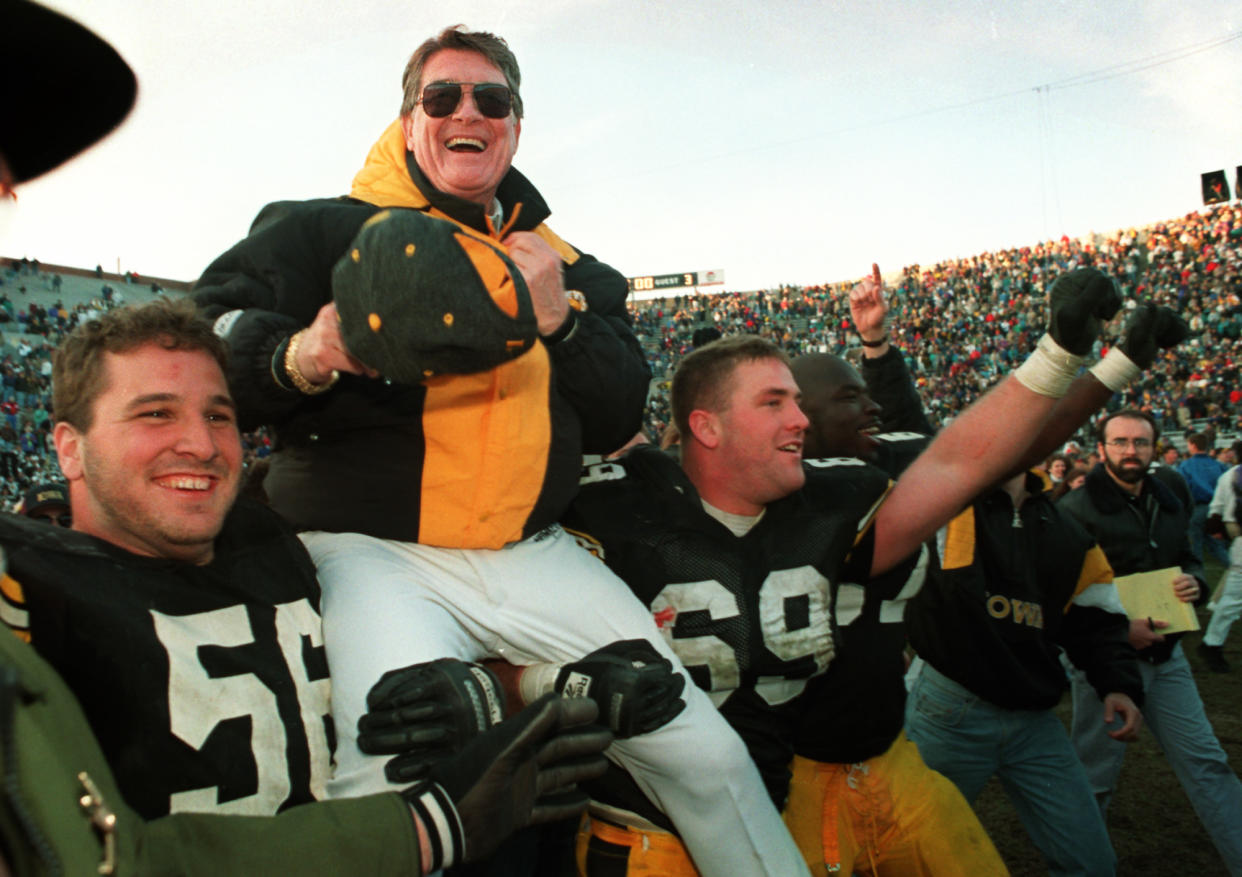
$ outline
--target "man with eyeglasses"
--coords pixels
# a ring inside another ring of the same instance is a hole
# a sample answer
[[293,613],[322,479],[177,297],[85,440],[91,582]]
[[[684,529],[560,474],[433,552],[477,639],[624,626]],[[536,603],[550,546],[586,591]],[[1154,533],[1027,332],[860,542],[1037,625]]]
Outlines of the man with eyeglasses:
[[[273,506],[301,530],[322,584],[325,642],[332,671],[332,709],[339,743],[330,795],[351,796],[389,788],[382,757],[363,755],[355,745],[368,691],[386,671],[439,658],[568,662],[617,640],[645,640],[684,673],[648,612],[621,583],[555,523],[576,492],[582,454],[612,452],[639,431],[650,374],[625,309],[627,286],[619,272],[565,243],[544,223],[550,211],[531,183],[512,167],[524,115],[518,65],[506,42],[491,34],[449,28],[417,48],[405,70],[400,117],[376,141],[347,198],[271,205],[258,216],[250,236],[214,262],[196,285],[196,298],[233,350],[230,384],[244,428],[270,423],[278,437],[264,486]],[[687,684],[685,712],[658,730],[616,743],[610,750],[676,823],[703,874],[805,874],[804,865],[741,742],[698,688]],[[441,271],[466,259],[474,265],[437,285]],[[441,347],[417,337],[450,338]],[[367,270],[384,281],[358,281]]]
[[[1202,602],[1206,593],[1202,564],[1190,548],[1187,526],[1192,509],[1163,482],[1149,472],[1159,431],[1150,415],[1134,408],[1109,414],[1098,426],[1099,450],[1103,461],[1088,474],[1084,488],[1067,494],[1057,506],[1082,524],[1103,550],[1116,576],[1176,568],[1167,585],[1182,602]],[[1215,846],[1233,874],[1242,874],[1242,787],[1210,725],[1177,634],[1161,634],[1167,619],[1147,618],[1130,620],[1130,643],[1138,650],[1144,693],[1144,719],[1161,746]],[[1105,708],[1081,671],[1072,680],[1074,711],[1071,736],[1105,816],[1125,756],[1125,744],[1108,736],[1109,726],[1098,721]]]

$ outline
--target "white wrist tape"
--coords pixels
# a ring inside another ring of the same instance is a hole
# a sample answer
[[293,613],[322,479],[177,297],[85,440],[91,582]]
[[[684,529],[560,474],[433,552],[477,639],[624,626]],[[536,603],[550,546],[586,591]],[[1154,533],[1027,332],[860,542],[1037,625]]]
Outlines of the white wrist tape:
[[1108,354],[1091,368],[1090,372],[1102,383],[1111,390],[1115,392],[1121,391],[1140,375],[1142,370],[1119,348],[1115,346],[1109,350]]
[[560,664],[548,663],[540,663],[525,667],[520,675],[518,685],[523,704],[528,705],[547,693],[553,690],[558,674],[562,668]]
[[1033,392],[1053,398],[1060,398],[1066,395],[1082,364],[1084,357],[1069,353],[1059,346],[1049,334],[1044,334],[1039,341],[1036,348],[1021,366],[1013,372],[1013,377]]

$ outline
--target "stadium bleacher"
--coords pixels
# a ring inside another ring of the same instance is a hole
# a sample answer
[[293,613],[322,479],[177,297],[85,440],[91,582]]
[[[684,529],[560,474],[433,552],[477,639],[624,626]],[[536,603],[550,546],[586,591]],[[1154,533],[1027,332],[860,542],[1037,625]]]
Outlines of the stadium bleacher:
[[[185,295],[190,287],[187,282],[116,274],[64,266],[40,264],[28,259],[0,258],[0,397],[0,404],[12,401],[17,407],[15,414],[0,416],[0,504],[9,509],[32,484],[61,478],[50,443],[51,417],[44,419],[39,409],[51,412],[50,359],[57,342],[81,320],[118,304],[148,301],[158,295]],[[33,425],[37,440],[22,446],[22,435],[28,423]]]
[[[1148,375],[1114,400],[1114,406],[1131,405],[1150,411],[1163,427],[1167,440],[1183,449],[1186,431],[1212,431],[1218,447],[1226,447],[1238,433],[1241,396],[1236,355],[1242,324],[1242,206],[1223,205],[1143,228],[1042,243],[940,263],[932,267],[908,266],[886,278],[894,340],[911,362],[933,421],[943,421],[974,400],[1026,354],[1042,330],[1042,307],[1035,305],[1050,278],[1075,266],[1094,265],[1117,277],[1132,301],[1151,300],[1177,308],[1189,321],[1195,337],[1157,363]],[[658,400],[679,357],[690,349],[693,331],[704,326],[766,335],[793,355],[818,350],[856,357],[861,351],[849,330],[848,290],[853,281],[808,287],[786,286],[755,292],[681,295],[642,302],[634,308],[636,326],[654,367],[653,400]],[[647,431],[658,435],[667,421],[649,411]],[[1114,338],[1123,323],[1119,318],[1111,329]]]
[[[1208,431],[1225,448],[1242,432],[1242,385],[1237,358],[1242,337],[1242,205],[1225,204],[1145,227],[1050,241],[923,266],[910,265],[886,276],[893,339],[910,362],[933,422],[943,422],[974,400],[1028,353],[1043,328],[1042,294],[1048,281],[1064,270],[1091,264],[1117,277],[1129,299],[1172,305],[1188,319],[1195,337],[1158,361],[1145,377],[1113,399],[1112,407],[1133,406],[1149,411],[1162,426],[1165,441],[1183,449],[1187,432]],[[848,292],[853,280],[808,286],[781,285],[771,289],[742,292],[690,293],[632,303],[635,329],[652,366],[653,377],[645,428],[656,439],[669,423],[668,382],[681,356],[690,350],[695,330],[710,326],[724,333],[749,332],[767,336],[792,355],[821,351],[856,357],[862,352],[850,328]],[[98,309],[189,292],[189,282],[111,274],[99,270],[43,265],[23,259],[0,259],[0,362],[5,400],[16,391],[17,375],[33,373],[35,388],[17,416],[17,434],[38,402],[51,403],[43,366],[62,333]],[[18,454],[16,466],[0,465],[0,500],[13,500],[32,478],[57,475],[46,445],[34,456]],[[0,462],[13,451],[0,423]],[[1120,332],[1121,317],[1101,344],[1102,351]],[[265,445],[261,434],[248,439],[252,451]],[[1079,442],[1087,450],[1093,446],[1085,430]],[[47,315],[31,318],[31,306]]]

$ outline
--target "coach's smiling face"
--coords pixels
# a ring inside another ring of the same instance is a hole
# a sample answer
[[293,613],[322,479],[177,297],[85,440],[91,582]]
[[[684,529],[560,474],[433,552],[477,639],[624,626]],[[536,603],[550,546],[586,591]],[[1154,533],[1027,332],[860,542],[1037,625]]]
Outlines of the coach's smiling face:
[[[429,117],[420,104],[401,120],[406,146],[414,155],[420,169],[438,190],[489,207],[501,180],[510,168],[520,137],[521,123],[512,112],[504,119],[491,119],[480,113],[468,86],[453,112],[442,118]],[[461,49],[443,49],[430,56],[423,69],[420,94],[427,84],[435,82],[456,82],[466,86],[483,83],[507,84],[503,72],[479,53]]]

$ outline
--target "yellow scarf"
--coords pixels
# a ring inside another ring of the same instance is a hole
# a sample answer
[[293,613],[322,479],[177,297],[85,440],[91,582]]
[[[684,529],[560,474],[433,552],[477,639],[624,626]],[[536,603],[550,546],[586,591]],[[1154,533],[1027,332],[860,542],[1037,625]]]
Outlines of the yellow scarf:
[[[405,138],[400,119],[391,123],[371,148],[362,169],[354,177],[350,193],[353,198],[382,207],[401,207],[432,211],[439,217],[456,221],[434,209],[415,185],[407,170]],[[550,244],[568,265],[577,261],[579,254],[541,222],[533,231]],[[479,231],[462,226],[472,234],[479,235]],[[514,205],[514,218],[520,205]]]

